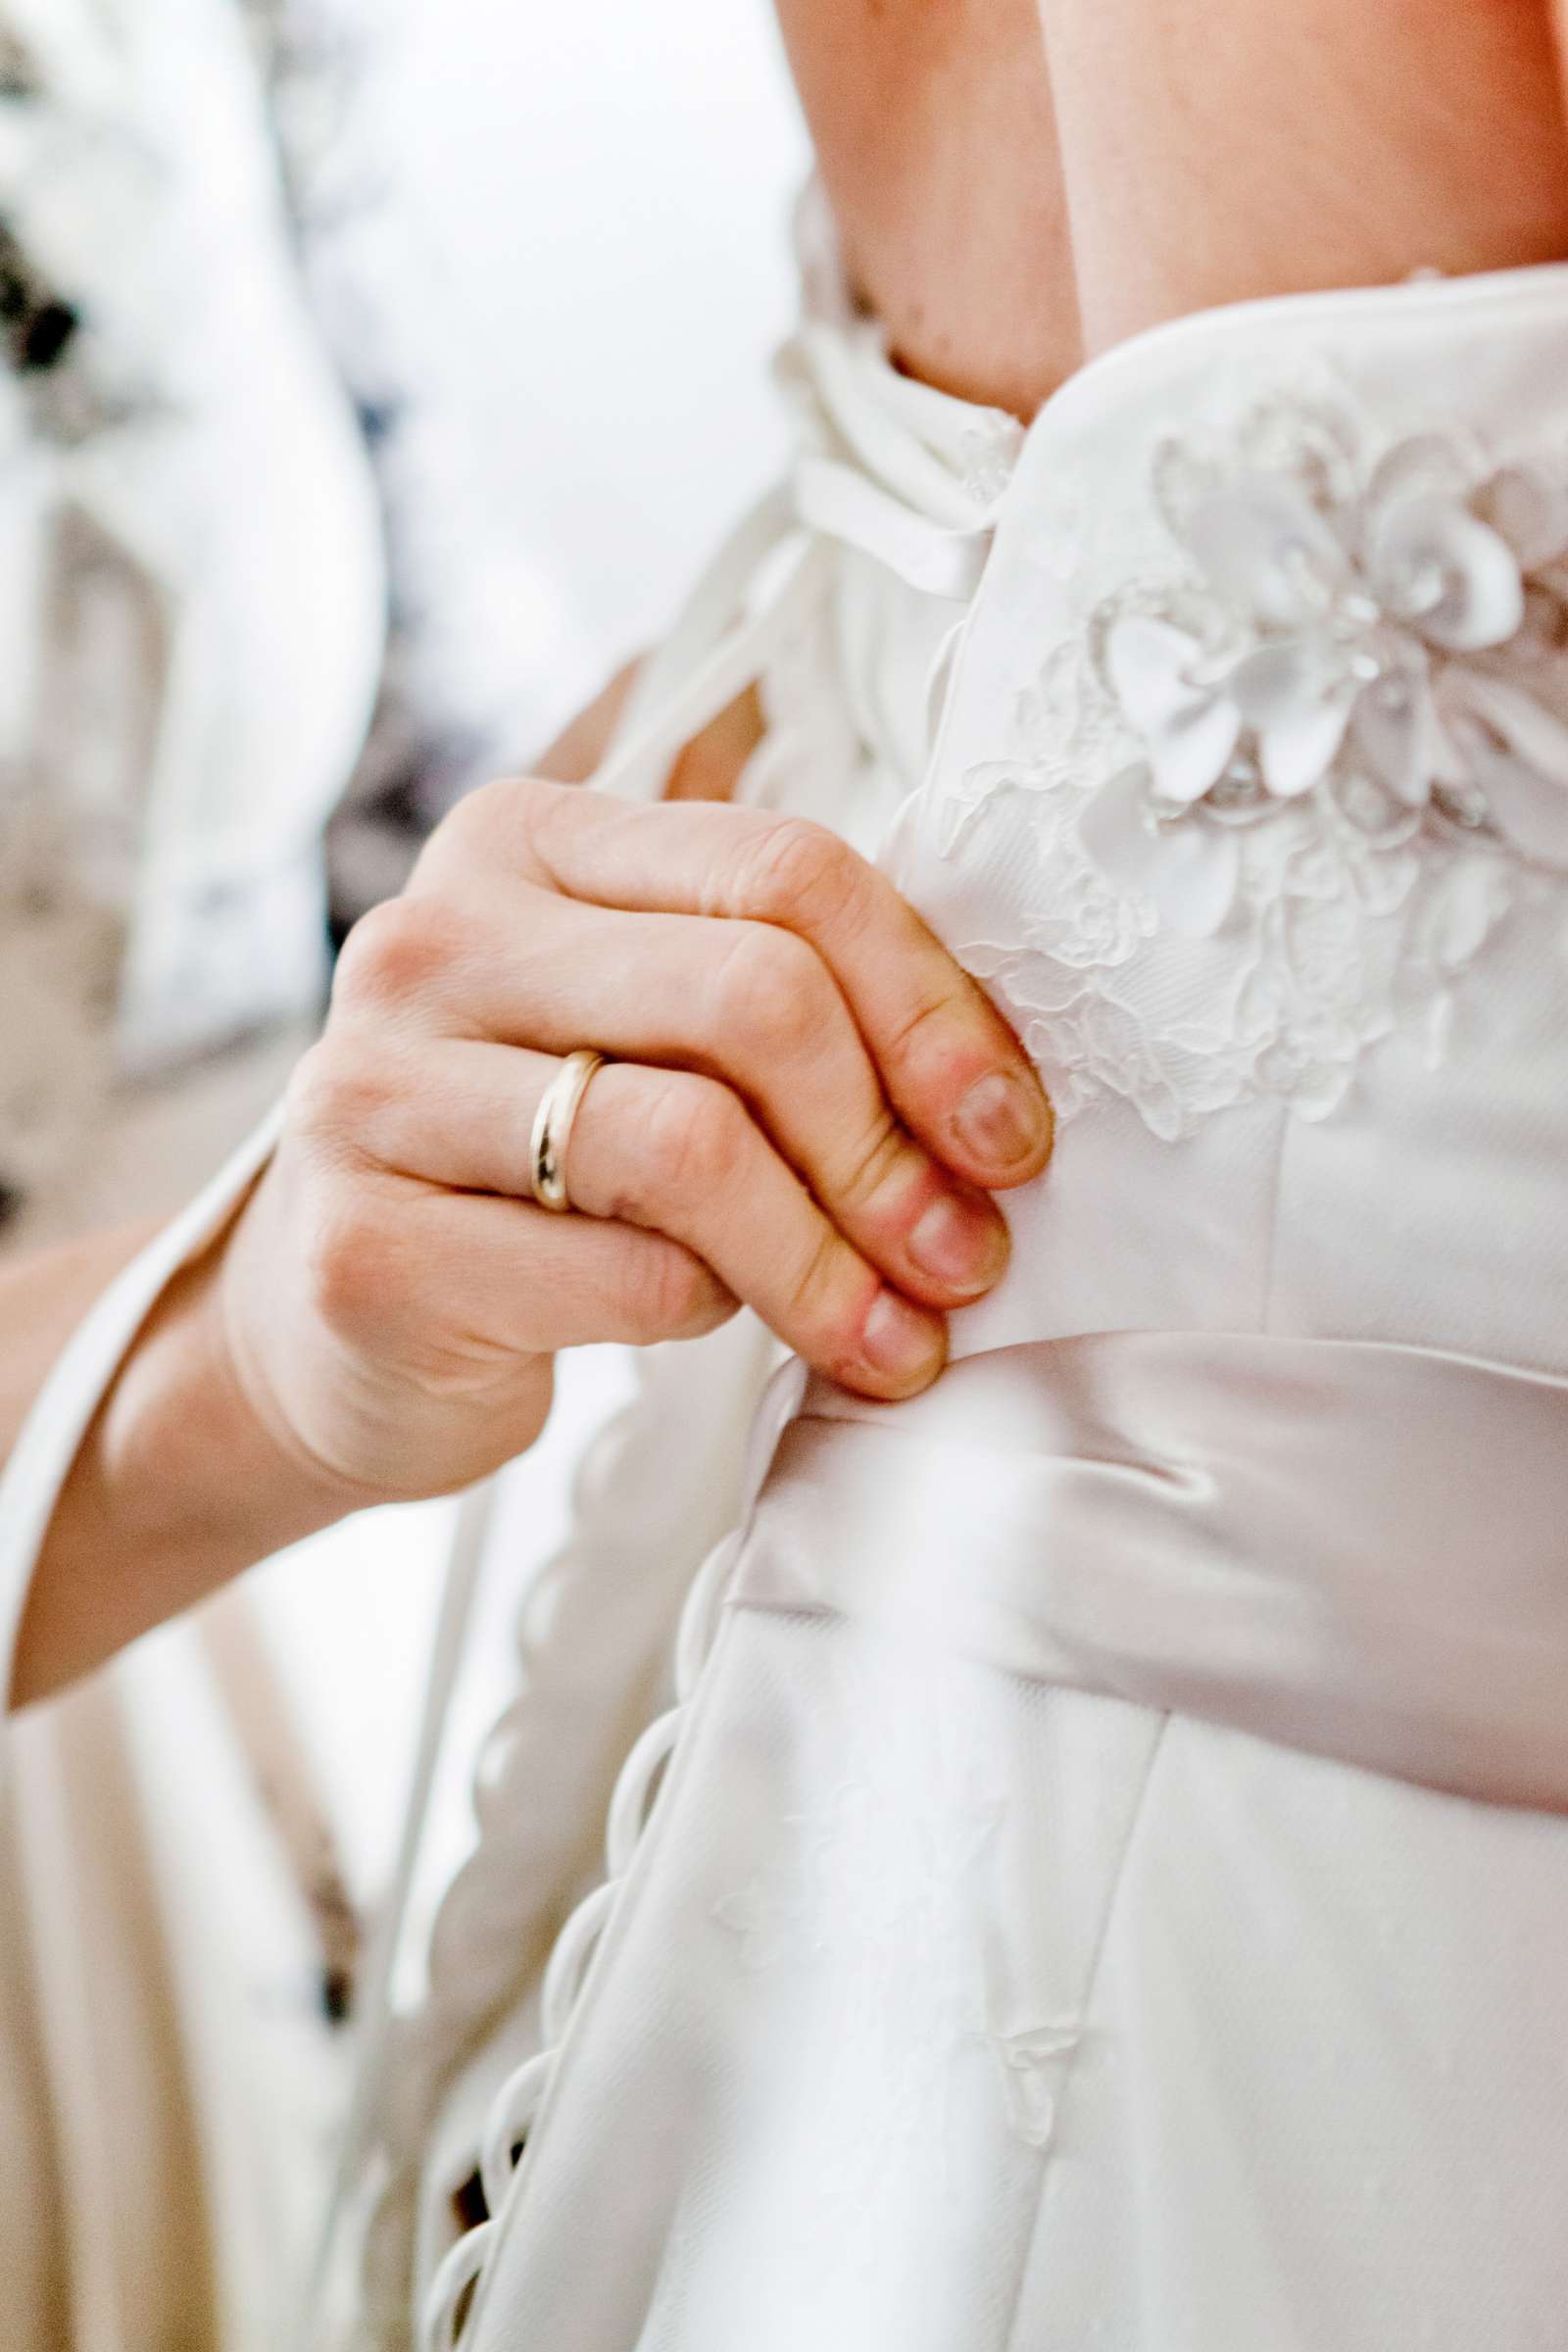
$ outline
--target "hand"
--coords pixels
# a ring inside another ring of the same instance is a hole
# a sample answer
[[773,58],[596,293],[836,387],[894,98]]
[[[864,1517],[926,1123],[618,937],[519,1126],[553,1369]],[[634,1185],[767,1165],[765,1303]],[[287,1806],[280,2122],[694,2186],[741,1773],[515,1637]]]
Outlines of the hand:
[[[226,1344],[250,1405],[297,1460],[362,1498],[446,1492],[482,1475],[531,1443],[548,1411],[554,1351],[598,1340],[646,1344],[711,1331],[744,1300],[814,1366],[871,1397],[901,1398],[930,1384],[946,1354],[945,1311],[990,1288],[1004,1267],[1007,1231],[988,1193],[1037,1176],[1051,1150],[1051,1112],[1007,1025],[883,876],[824,828],[745,808],[692,803],[639,807],[532,778],[493,784],[466,799],[431,839],[404,895],[368,914],[346,943],[324,1037],[299,1066],[278,1152],[231,1235],[216,1278]],[[587,1044],[613,1057],[590,1081],[570,1143],[567,1175],[575,1215],[555,1216],[527,1199],[530,1129],[541,1095],[566,1053]]]

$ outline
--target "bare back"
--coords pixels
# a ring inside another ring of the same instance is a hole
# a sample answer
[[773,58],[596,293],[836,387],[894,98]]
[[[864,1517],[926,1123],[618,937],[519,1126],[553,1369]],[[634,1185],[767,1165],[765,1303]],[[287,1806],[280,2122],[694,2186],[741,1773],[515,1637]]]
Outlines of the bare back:
[[911,371],[961,395],[994,401],[1026,416],[1078,363],[1080,354],[1070,241],[1037,0],[778,0],[778,13],[856,285],[887,324],[894,350]]
[[1084,355],[1162,317],[1256,294],[1393,279],[1424,266],[1459,273],[1568,255],[1568,147],[1548,0],[1297,0],[1288,12],[1248,0],[778,0],[781,23],[854,275],[910,372],[1028,416]]

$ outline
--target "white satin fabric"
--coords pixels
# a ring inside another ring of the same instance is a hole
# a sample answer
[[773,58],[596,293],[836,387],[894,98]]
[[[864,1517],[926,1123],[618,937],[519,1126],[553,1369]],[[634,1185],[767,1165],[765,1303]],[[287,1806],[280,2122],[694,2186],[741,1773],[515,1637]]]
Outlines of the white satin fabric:
[[1428,1349],[1265,1335],[1106,1333],[987,1351],[952,1367],[938,1389],[894,1416],[816,1380],[781,1437],[731,1590],[736,1605],[885,1624],[956,1646],[1007,1675],[1173,1709],[1472,1797],[1568,1812],[1568,1382]]
[[[694,2352],[791,2345],[1302,2352],[1551,2343],[1568,2304],[1568,1258],[1561,1248],[1568,886],[1550,852],[1565,692],[1555,556],[1531,542],[1509,586],[1516,508],[1567,488],[1568,271],[1242,307],[1158,330],[1084,371],[1031,428],[965,624],[935,751],[883,844],[889,870],[1015,1019],[1066,1113],[1053,1168],[1008,1203],[1016,1258],[999,1292],[956,1320],[955,1365],[926,1398],[873,1408],[782,1370],[764,1406],[750,1508],[709,1572],[728,1596],[704,1668],[687,1673],[662,1777],[635,1760],[613,1809],[607,1886],[585,1906],[547,1986],[541,2056],[497,2100],[484,2149],[492,2221],[453,2254],[426,2314],[428,2345]],[[1268,759],[1296,726],[1290,790],[1241,768],[1197,815],[1150,803],[1137,888],[1081,807],[1150,790],[1139,729],[1172,764],[1206,728],[1256,637],[1270,650],[1237,689]],[[1390,796],[1389,701],[1346,723],[1312,705],[1326,676],[1347,701],[1388,677],[1442,712],[1444,799]],[[1130,617],[1191,638],[1191,664],[1160,706],[1103,649]],[[1241,809],[1248,831],[1228,914],[1192,880]],[[1481,570],[1515,620],[1477,619]]]

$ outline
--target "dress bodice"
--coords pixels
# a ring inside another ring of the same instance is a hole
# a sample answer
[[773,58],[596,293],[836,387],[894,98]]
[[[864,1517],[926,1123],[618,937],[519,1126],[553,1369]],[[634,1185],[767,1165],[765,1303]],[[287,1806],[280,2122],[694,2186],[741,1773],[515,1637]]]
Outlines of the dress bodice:
[[1241,306],[1160,327],[1092,364],[1046,407],[1025,439],[959,653],[934,756],[884,843],[884,862],[949,945],[991,987],[1042,1068],[1062,1126],[1054,1166],[1007,1200],[1016,1259],[1000,1291],[956,1320],[956,1353],[1102,1330],[1218,1330],[1399,1341],[1557,1369],[1568,1363],[1568,1256],[1561,1250],[1568,822],[1568,270],[1548,269]]

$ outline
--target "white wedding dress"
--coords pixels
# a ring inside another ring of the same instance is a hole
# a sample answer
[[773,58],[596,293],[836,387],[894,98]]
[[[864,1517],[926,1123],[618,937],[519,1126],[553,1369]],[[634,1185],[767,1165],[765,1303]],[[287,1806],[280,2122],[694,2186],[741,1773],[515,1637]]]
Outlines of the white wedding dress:
[[[1063,1122],[1053,1168],[1007,1205],[1016,1256],[997,1294],[954,1321],[954,1364],[927,1396],[890,1409],[783,1370],[756,1430],[750,1506],[697,1588],[678,1709],[645,1739],[611,1808],[609,1874],[559,1946],[544,1994],[543,2053],[513,2079],[484,2133],[490,2222],[459,2245],[433,2294],[427,2341],[486,2352],[767,2352],[807,2342],[856,2352],[1547,2346],[1568,2311],[1568,1282],[1561,1171],[1568,1162],[1568,270],[1246,306],[1159,329],[1095,363],[1046,408],[997,497],[995,543],[944,676],[937,740],[884,837],[882,860],[934,927],[993,989],[1040,1063]],[[803,472],[806,518],[884,565],[883,637],[906,652],[908,585],[957,556],[916,498],[923,429],[888,373],[880,434]],[[880,366],[869,327],[808,335],[821,399]],[[866,646],[876,604],[841,590],[849,678],[896,765]],[[1004,428],[977,415],[967,459],[1003,459]]]
[[[1149,332],[1086,368],[1027,431],[905,381],[829,290],[794,355],[806,443],[789,493],[742,536],[652,682],[609,784],[653,790],[671,746],[760,668],[774,732],[744,789],[843,816],[1008,1013],[1040,1065],[1062,1121],[1053,1166],[1006,1204],[1016,1250],[1004,1283],[954,1322],[954,1362],[925,1397],[879,1408],[808,1377],[749,1324],[649,1358],[646,1395],[589,1466],[584,1532],[553,1570],[522,1693],[481,1782],[484,1838],[437,1935],[432,2017],[392,2043],[369,2316],[395,2341],[416,2239],[422,2342],[473,2352],[893,2352],[1530,2351],[1561,2343],[1568,2289],[1568,268],[1238,306]],[[75,1343],[14,1462],[3,1564],[13,1597],[94,1389],[143,1304],[268,1148],[265,1135]],[[647,1722],[700,1523],[717,1541],[685,1604],[671,1708],[641,1731],[608,1806],[608,1871],[589,1861],[610,1741]],[[451,2201],[477,2164],[491,2216],[463,2236]],[[742,1479],[727,1433],[772,1366]],[[592,1880],[542,1976],[549,1928]]]

